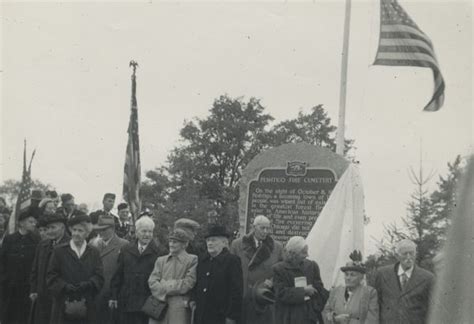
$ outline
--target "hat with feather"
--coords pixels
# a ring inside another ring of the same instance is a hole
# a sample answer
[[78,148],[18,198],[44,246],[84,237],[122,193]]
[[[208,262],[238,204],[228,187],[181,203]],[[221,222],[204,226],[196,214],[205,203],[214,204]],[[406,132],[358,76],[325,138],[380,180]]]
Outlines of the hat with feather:
[[341,267],[341,271],[345,272],[348,271],[355,271],[364,274],[366,273],[366,269],[363,263],[362,262],[362,255],[360,251],[356,250],[354,250],[348,257],[352,260],[345,264],[345,266]]

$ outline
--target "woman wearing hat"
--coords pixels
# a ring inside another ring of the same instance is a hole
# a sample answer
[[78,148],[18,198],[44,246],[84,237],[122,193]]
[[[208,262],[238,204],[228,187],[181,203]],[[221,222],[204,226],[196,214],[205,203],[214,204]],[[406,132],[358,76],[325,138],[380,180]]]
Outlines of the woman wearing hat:
[[67,221],[71,232],[71,241],[58,245],[54,250],[49,265],[47,275],[47,284],[53,295],[53,302],[51,316],[51,324],[92,324],[96,323],[96,312],[94,301],[97,294],[101,289],[104,283],[102,260],[101,262],[99,251],[95,248],[88,245],[86,239],[92,230],[92,225],[89,217],[81,212]]
[[158,258],[153,271],[150,276],[148,283],[153,297],[168,304],[168,309],[163,319],[159,321],[150,318],[149,324],[161,323],[166,324],[186,324],[190,323],[191,315],[190,309],[188,305],[190,297],[190,292],[196,282],[196,270],[198,259],[196,255],[188,254],[186,250],[190,237],[186,231],[178,228],[173,231],[169,237],[169,254]]
[[319,267],[315,261],[307,260],[308,252],[308,246],[304,238],[299,236],[295,236],[290,238],[285,247],[283,261],[278,263],[273,266],[274,273],[273,282],[276,300],[275,309],[275,324],[291,324],[295,323],[304,324],[317,324],[322,323],[322,319],[321,312],[327,299],[328,293],[324,287],[321,279]]
[[376,290],[370,286],[366,286],[363,282],[366,270],[362,262],[362,257],[360,251],[355,251],[350,254],[351,261],[341,268],[344,273],[345,285],[337,287],[331,290],[329,299],[324,310],[324,317],[325,323],[364,324],[375,324],[379,323],[379,310]]

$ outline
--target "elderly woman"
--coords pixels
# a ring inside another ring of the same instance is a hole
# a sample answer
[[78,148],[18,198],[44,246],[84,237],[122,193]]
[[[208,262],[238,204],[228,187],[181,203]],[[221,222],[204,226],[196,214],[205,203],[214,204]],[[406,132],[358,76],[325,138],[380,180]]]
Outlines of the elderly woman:
[[315,324],[322,323],[322,319],[321,312],[327,299],[328,292],[324,287],[321,279],[319,267],[316,262],[307,259],[308,253],[308,246],[303,237],[295,236],[290,238],[284,249],[284,260],[278,263],[273,266],[274,275],[273,280],[276,301],[275,308],[275,324]]
[[71,234],[71,240],[66,243],[57,245],[53,252],[48,268],[47,275],[47,285],[53,295],[53,302],[51,314],[51,324],[69,323],[80,324],[91,324],[96,323],[96,310],[94,304],[94,300],[104,283],[102,262],[101,261],[99,251],[95,248],[88,245],[86,241],[87,236],[91,233],[92,227],[89,216],[81,213],[69,219],[68,224]]
[[191,317],[189,305],[190,293],[196,282],[196,270],[198,259],[196,255],[189,254],[185,251],[191,238],[185,230],[178,228],[169,236],[169,255],[159,257],[155,263],[155,267],[148,281],[151,292],[155,298],[168,304],[168,309],[163,319],[158,321],[151,318],[148,324],[186,324],[190,323]]
[[344,272],[345,286],[339,286],[331,290],[329,299],[324,310],[324,317],[325,323],[364,324],[379,324],[379,311],[377,297],[377,293],[374,288],[364,285],[363,281],[366,270],[362,263],[362,257],[360,252],[355,251],[350,254],[351,261],[340,269]]
[[110,288],[111,290],[111,300],[109,300],[109,307],[113,309],[118,309],[119,324],[144,324],[148,323],[148,318],[141,310],[146,300],[151,294],[148,282],[150,275],[154,268],[155,262],[158,257],[166,254],[165,249],[157,245],[153,239],[153,232],[155,225],[152,219],[147,216],[142,216],[135,222],[136,234],[136,240],[129,243],[122,248],[118,258],[118,262],[117,269],[111,280]]

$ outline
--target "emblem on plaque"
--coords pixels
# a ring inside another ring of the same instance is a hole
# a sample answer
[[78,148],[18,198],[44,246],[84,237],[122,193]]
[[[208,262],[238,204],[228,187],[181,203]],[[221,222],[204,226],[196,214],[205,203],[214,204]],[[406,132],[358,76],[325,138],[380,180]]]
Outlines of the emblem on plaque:
[[305,176],[306,174],[306,164],[308,163],[304,162],[295,161],[293,162],[288,162],[287,168],[286,170],[286,174],[290,176]]

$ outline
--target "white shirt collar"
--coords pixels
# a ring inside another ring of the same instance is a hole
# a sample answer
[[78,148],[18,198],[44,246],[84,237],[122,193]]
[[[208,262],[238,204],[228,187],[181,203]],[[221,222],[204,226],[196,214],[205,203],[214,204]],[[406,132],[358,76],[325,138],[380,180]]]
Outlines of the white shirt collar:
[[398,270],[398,274],[399,278],[404,272],[408,278],[410,278],[412,274],[414,267],[415,266],[413,266],[407,270],[403,270],[402,266],[400,265],[399,264]]
[[70,245],[71,249],[75,252],[79,259],[82,256],[85,251],[87,245],[85,241],[83,243],[81,247],[79,248],[77,248],[75,244],[74,244],[72,240],[70,240]]

